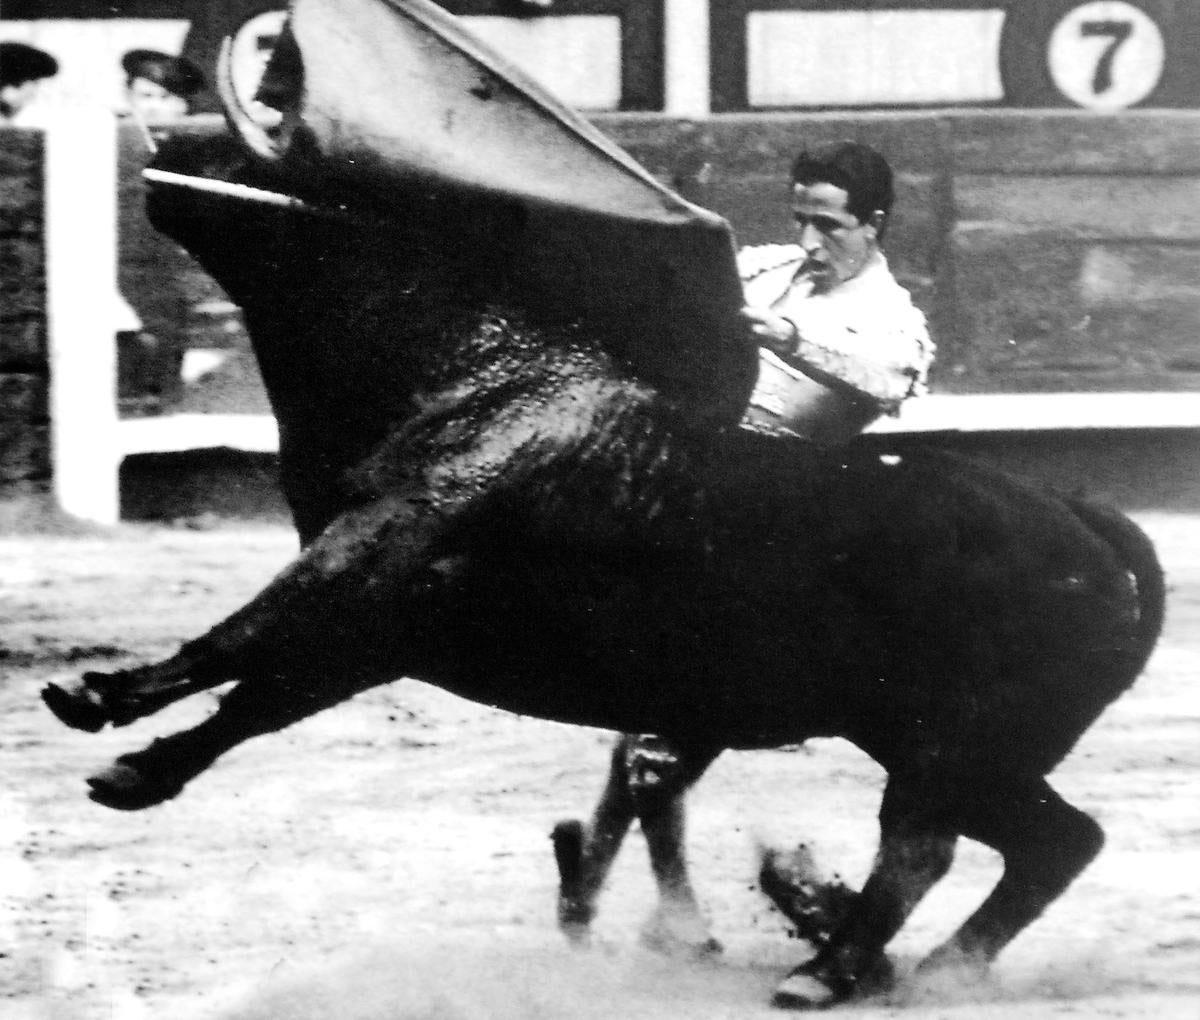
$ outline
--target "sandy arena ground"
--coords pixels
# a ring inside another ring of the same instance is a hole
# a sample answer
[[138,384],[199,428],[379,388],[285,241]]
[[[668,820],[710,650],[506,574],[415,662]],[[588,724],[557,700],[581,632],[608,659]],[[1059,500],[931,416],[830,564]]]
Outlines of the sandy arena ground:
[[[806,953],[753,888],[754,840],[814,843],[821,861],[857,883],[870,863],[881,774],[866,757],[842,742],[818,741],[801,751],[725,755],[693,795],[691,857],[705,907],[727,952],[709,967],[665,961],[638,949],[637,931],[653,900],[641,837],[633,833],[602,903],[599,949],[568,952],[554,927],[555,872],[547,836],[556,819],[586,813],[603,777],[610,735],[497,713],[411,682],[380,689],[287,731],[240,747],[168,805],[137,814],[113,813],[86,800],[83,778],[113,757],[194,721],[214,704],[207,694],[127,729],[92,736],[62,728],[42,707],[36,693],[47,679],[168,654],[253,593],[295,552],[291,532],[267,525],[198,529],[127,526],[107,534],[0,536],[0,1016],[6,1020],[129,1020],[133,1018],[448,1020],[778,1017],[766,1004],[775,981]],[[1200,1018],[1200,521],[1189,516],[1140,516],[1158,543],[1173,586],[1166,636],[1139,686],[1107,712],[1056,775],[1059,791],[1102,821],[1110,839],[1104,853],[1062,900],[1008,950],[984,988],[927,990],[913,1001],[856,1005],[841,1012],[860,1018]],[[998,877],[996,857],[964,842],[953,870],[893,946],[902,968],[953,929]]]

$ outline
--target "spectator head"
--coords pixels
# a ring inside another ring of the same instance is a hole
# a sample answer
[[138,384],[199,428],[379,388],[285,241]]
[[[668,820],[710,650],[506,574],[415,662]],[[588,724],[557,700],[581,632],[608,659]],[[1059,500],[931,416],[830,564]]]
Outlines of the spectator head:
[[35,47],[19,42],[0,42],[0,121],[10,120],[34,99],[42,80],[52,77],[58,72],[58,62],[49,54]]
[[155,124],[185,116],[189,111],[191,98],[205,86],[204,76],[198,68],[188,60],[155,50],[136,49],[126,53],[121,61],[126,77],[126,94],[131,111],[146,123]]

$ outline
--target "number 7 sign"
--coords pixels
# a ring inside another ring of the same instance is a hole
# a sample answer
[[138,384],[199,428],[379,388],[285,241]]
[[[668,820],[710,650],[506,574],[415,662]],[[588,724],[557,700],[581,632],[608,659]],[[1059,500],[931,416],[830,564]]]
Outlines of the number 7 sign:
[[1048,39],[1046,57],[1049,73],[1054,84],[1065,97],[1081,106],[1097,110],[1116,110],[1132,106],[1148,98],[1158,86],[1164,72],[1166,48],[1161,29],[1143,10],[1122,0],[1097,0],[1082,4],[1069,11],[1055,26]]
[[1114,84],[1112,71],[1118,50],[1130,39],[1134,32],[1134,24],[1130,21],[1083,21],[1080,25],[1081,35],[1085,38],[1106,38],[1110,41],[1103,51],[1097,63],[1092,85],[1092,93],[1098,97],[1111,90]]

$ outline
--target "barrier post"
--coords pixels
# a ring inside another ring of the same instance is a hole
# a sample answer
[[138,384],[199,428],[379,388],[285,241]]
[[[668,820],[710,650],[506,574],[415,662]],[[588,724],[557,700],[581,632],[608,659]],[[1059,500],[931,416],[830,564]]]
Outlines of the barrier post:
[[46,292],[50,363],[49,402],[54,496],[60,509],[74,517],[112,525],[119,520],[119,505],[115,337],[117,224],[115,123],[111,115],[98,111],[61,111],[45,120],[45,220]]
[[709,0],[664,0],[664,112],[670,115],[684,117],[703,117],[710,113],[710,87]]

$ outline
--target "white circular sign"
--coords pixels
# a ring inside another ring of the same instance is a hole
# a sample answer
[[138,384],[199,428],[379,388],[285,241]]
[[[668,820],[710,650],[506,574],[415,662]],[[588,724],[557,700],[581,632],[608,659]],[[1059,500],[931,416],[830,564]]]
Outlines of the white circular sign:
[[233,87],[244,109],[251,109],[256,92],[281,31],[286,15],[284,9],[260,14],[244,22],[233,36],[230,59],[230,68]]
[[1122,0],[1097,0],[1074,8],[1059,21],[1049,38],[1047,57],[1050,74],[1055,85],[1065,97],[1083,107],[1101,111],[1120,110],[1136,104],[1152,94],[1161,80],[1165,67],[1165,44],[1159,25],[1140,8]]

